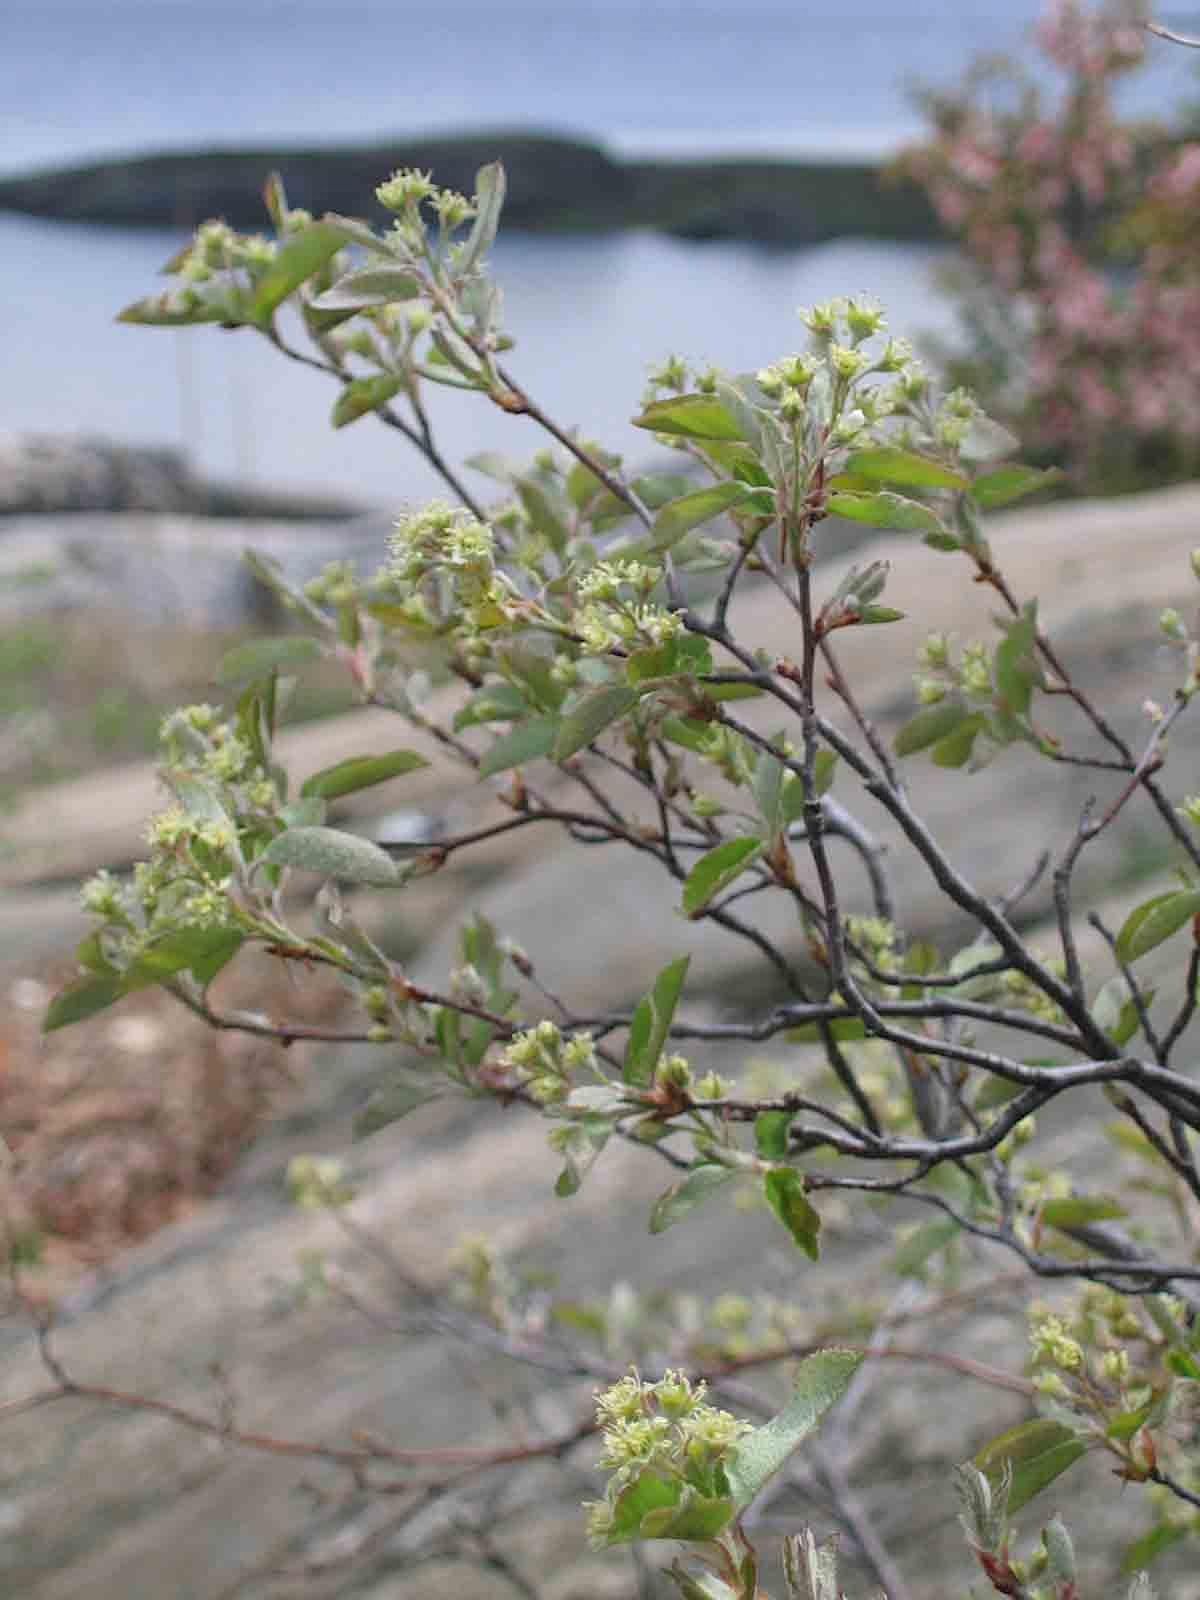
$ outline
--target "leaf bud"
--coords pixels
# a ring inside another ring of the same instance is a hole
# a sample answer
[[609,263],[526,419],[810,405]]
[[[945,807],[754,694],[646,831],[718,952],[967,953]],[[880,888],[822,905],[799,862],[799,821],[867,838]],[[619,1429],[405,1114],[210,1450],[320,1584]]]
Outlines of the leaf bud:
[[1159,624],[1161,630],[1168,639],[1177,642],[1187,640],[1187,630],[1180,613],[1174,608],[1167,607],[1160,613]]

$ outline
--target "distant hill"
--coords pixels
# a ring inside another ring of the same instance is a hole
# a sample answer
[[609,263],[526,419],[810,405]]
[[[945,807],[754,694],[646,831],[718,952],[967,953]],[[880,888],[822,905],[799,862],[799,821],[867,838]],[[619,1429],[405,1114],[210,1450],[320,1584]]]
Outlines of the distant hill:
[[470,193],[478,167],[499,157],[508,175],[507,227],[534,232],[599,231],[648,227],[695,239],[735,238],[780,245],[806,245],[845,235],[926,242],[942,235],[922,190],[890,177],[876,163],[750,158],[622,161],[596,145],[565,137],[498,130],[454,137],[434,137],[357,146],[165,152],[50,169],[0,179],[0,208],[54,219],[138,226],[190,227],[218,215],[237,228],[263,226],[262,187],[269,172],[280,171],[293,205],[360,215],[372,211],[375,184],[399,166],[431,169],[440,183]]

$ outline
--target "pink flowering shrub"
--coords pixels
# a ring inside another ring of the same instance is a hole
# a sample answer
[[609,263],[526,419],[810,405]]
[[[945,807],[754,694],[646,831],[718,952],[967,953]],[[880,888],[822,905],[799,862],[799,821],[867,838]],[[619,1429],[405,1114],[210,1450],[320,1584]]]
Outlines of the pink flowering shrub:
[[985,391],[989,404],[1018,428],[1031,452],[1065,466],[1077,488],[1111,490],[1195,475],[1200,466],[1200,250],[1200,144],[1188,143],[1161,126],[1121,124],[1112,97],[1118,77],[1141,66],[1147,46],[1145,0],[1109,0],[1091,8],[1079,0],[1049,0],[1035,40],[1060,81],[1051,92],[1015,62],[992,59],[976,64],[959,90],[926,95],[933,131],[928,143],[907,153],[902,166],[925,186],[941,219],[957,237],[967,260],[955,278],[970,339],[968,354],[955,356],[956,376]]

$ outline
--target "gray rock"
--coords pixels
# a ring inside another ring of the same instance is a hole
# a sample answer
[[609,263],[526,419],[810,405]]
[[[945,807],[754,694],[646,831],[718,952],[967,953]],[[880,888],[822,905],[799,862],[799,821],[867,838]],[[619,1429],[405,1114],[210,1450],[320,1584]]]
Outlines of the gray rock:
[[[60,1346],[79,1376],[220,1413],[214,1362],[230,1377],[239,1426],[288,1437],[344,1441],[357,1426],[405,1445],[506,1438],[485,1397],[519,1407],[536,1389],[535,1426],[549,1429],[586,1408],[586,1392],[420,1330],[391,1335],[332,1298],[295,1306],[304,1252],[319,1251],[362,1284],[368,1301],[402,1324],[417,1306],[325,1216],[292,1210],[280,1183],[289,1157],[301,1150],[346,1156],[360,1186],[355,1215],[386,1237],[411,1273],[437,1283],[459,1235],[484,1230],[515,1255],[558,1271],[565,1294],[623,1279],[642,1287],[705,1293],[763,1285],[802,1308],[812,1330],[886,1279],[893,1216],[822,1202],[830,1242],[819,1268],[797,1260],[771,1218],[720,1203],[661,1240],[646,1237],[647,1207],[671,1177],[646,1150],[608,1150],[578,1197],[561,1206],[549,1198],[556,1167],[541,1124],[521,1111],[438,1102],[357,1148],[348,1143],[353,1113],[388,1073],[387,1052],[327,1048],[314,1059],[306,1102],[274,1126],[213,1206],[156,1238],[74,1298]],[[74,1400],[5,1420],[0,1478],[0,1587],[35,1600],[225,1600],[274,1600],[282,1592],[267,1574],[354,1544],[392,1514],[324,1467],[225,1448],[162,1419]],[[546,981],[579,1009],[604,1011],[638,993],[659,962],[690,948],[698,980],[688,1006],[723,1014],[756,1001],[746,979],[758,962],[675,911],[677,900],[622,851],[572,849],[530,827],[491,845],[479,872],[467,852],[393,901],[363,902],[363,917],[401,933],[414,976],[441,978],[454,957],[452,926],[477,907],[525,944]],[[1086,684],[1130,738],[1145,739],[1144,695],[1168,699],[1171,664],[1160,659],[1153,623],[1162,604],[1187,605],[1200,494],[1193,490],[1002,519],[992,541],[1019,594],[1043,593],[1043,619]],[[913,1363],[879,1372],[850,1437],[851,1478],[922,1600],[965,1591],[969,1564],[954,1519],[948,1468],[1025,1413],[1020,1399]],[[1017,748],[974,777],[910,766],[915,801],[960,868],[996,895],[1021,879],[1040,847],[1064,848],[1091,778],[1061,788],[1063,773]],[[846,635],[840,658],[886,737],[910,712],[913,649],[928,626],[985,636],[994,601],[967,580],[957,559],[884,541],[872,553],[902,554],[888,599],[912,614],[910,622]],[[577,1504],[599,1481],[566,1464],[538,1479],[500,1483],[504,1543],[551,1600],[629,1594],[629,1583],[582,1554]],[[474,1600],[503,1593],[499,1578],[445,1559],[413,1569],[405,1533],[382,1530],[372,1557],[351,1574],[334,1568],[303,1586],[306,1596],[406,1600],[443,1592]],[[1119,1550],[1148,1520],[1135,1491],[1118,1492],[1100,1460],[1078,1467],[1060,1498],[1082,1552],[1081,1592],[1115,1594]],[[985,1283],[970,1324],[904,1335],[1013,1370],[1020,1364],[1022,1288],[1009,1299]],[[1114,1155],[1101,1130],[1112,1110],[1099,1095],[1043,1122],[1038,1157],[1081,1174],[1112,1171]],[[1111,926],[1146,892],[1143,825],[1131,804],[1128,831],[1097,847],[1097,870],[1127,882],[1099,902]],[[922,929],[945,932],[945,908],[927,872],[889,835],[902,899]],[[0,1349],[5,1399],[18,1399],[44,1382],[28,1337],[12,1324]],[[740,625],[775,654],[795,649],[791,619],[749,595]],[[1185,717],[1172,738],[1169,793],[1190,787],[1197,743]],[[1165,1562],[1160,1591],[1176,1600],[1197,1600],[1194,1563]],[[777,1505],[761,1542],[821,1509],[811,1498]],[[880,815],[851,779],[838,779],[837,796],[887,837]],[[1176,971],[1176,952],[1168,945],[1145,962],[1146,976]],[[795,1046],[780,1044],[748,1052],[790,1066]],[[436,811],[438,775],[427,771],[419,809]],[[1100,941],[1089,936],[1084,962],[1106,972]],[[113,821],[115,802],[90,824],[98,835]],[[475,817],[496,803],[479,785]],[[545,1499],[521,1511],[534,1486]]]
[[216,627],[234,627],[273,614],[274,600],[241,559],[247,548],[277,559],[290,580],[304,582],[333,560],[350,560],[363,571],[375,569],[383,558],[393,519],[380,512],[337,521],[301,522],[205,516],[182,513],[77,511],[35,516],[14,516],[0,521],[0,617],[95,606],[137,619]]
[[194,507],[200,492],[181,453],[168,449],[132,448],[99,438],[0,434],[0,516],[34,512],[120,510],[169,511]]

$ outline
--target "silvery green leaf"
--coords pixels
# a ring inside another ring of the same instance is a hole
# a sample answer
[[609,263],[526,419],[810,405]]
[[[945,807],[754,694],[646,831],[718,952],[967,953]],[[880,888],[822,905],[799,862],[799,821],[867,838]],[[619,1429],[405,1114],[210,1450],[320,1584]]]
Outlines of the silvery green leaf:
[[273,840],[259,859],[269,864],[295,868],[322,876],[371,885],[394,885],[401,879],[397,865],[379,846],[358,836],[322,826],[290,828]]

